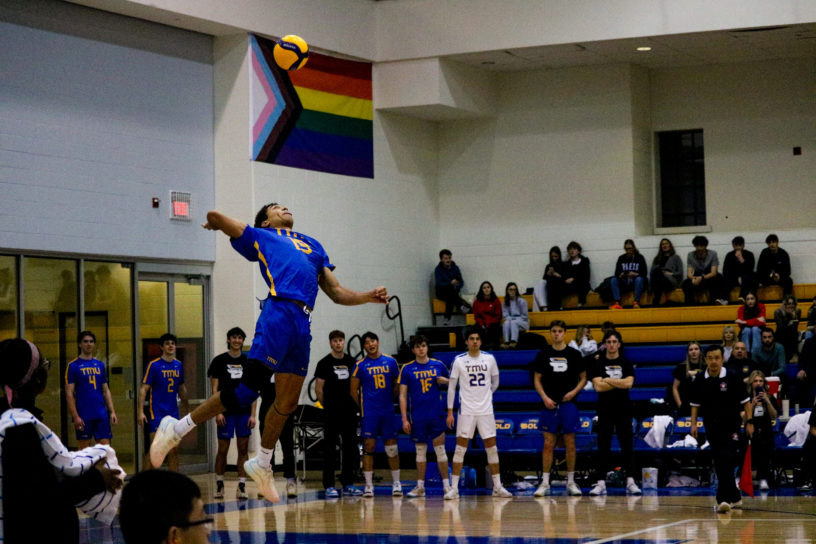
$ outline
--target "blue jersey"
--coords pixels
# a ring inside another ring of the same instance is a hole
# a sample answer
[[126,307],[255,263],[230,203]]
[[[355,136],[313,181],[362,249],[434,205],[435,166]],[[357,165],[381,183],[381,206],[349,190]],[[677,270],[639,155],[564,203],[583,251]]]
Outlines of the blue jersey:
[[151,419],[160,419],[167,414],[178,418],[178,403],[177,398],[180,385],[184,383],[183,363],[175,359],[169,363],[160,357],[148,363],[142,383],[151,386],[149,403]]
[[334,268],[320,243],[311,237],[286,229],[256,228],[247,226],[241,237],[231,239],[232,247],[248,260],[259,262],[261,274],[268,286],[271,296],[297,300],[303,302],[313,309],[318,290],[318,278],[325,266],[331,270]]
[[104,363],[96,359],[89,359],[77,358],[68,363],[65,376],[65,384],[73,384],[75,388],[76,407],[80,417],[84,420],[92,420],[107,419],[108,415],[103,395],[103,385],[107,383],[106,373]]
[[432,358],[426,363],[420,363],[413,361],[403,366],[400,372],[398,383],[408,387],[408,397],[412,421],[417,421],[437,418],[446,413],[440,390],[437,383],[437,376],[448,377],[448,371],[446,367],[441,361]]
[[361,414],[365,417],[367,411],[372,415],[379,412],[393,413],[394,393],[394,384],[398,378],[399,370],[395,359],[386,355],[381,355],[376,359],[365,357],[356,363],[352,376],[360,379],[361,389]]

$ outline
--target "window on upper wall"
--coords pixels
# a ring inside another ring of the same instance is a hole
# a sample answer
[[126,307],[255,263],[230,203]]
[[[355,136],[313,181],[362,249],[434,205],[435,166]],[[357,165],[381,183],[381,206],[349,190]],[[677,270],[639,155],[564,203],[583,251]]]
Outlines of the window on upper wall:
[[705,176],[703,134],[703,129],[693,129],[661,132],[657,132],[658,156],[658,197],[659,201],[658,228],[702,226],[706,224]]

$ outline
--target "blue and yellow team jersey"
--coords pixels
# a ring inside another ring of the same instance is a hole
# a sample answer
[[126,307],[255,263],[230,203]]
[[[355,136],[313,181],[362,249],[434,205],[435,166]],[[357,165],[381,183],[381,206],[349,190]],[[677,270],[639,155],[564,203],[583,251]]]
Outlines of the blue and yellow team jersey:
[[148,363],[142,383],[151,386],[150,399],[150,419],[156,419],[156,414],[165,415],[178,415],[178,392],[180,385],[184,383],[183,363],[175,359],[169,363],[160,357]]
[[313,308],[318,290],[318,278],[324,267],[334,270],[334,268],[320,243],[311,237],[286,229],[255,228],[247,226],[242,236],[231,240],[233,248],[250,261],[258,261],[262,275],[269,288],[269,295],[301,301]]
[[437,418],[446,413],[441,393],[437,381],[438,376],[448,377],[447,367],[440,361],[432,358],[426,363],[420,363],[413,361],[403,366],[400,372],[398,383],[408,387],[408,397],[412,421],[424,420]]
[[361,414],[365,416],[367,412],[372,415],[382,411],[393,414],[394,392],[394,384],[398,378],[399,370],[395,359],[386,355],[381,355],[376,359],[365,357],[356,363],[352,376],[360,379],[361,389]]
[[83,420],[93,420],[104,419],[108,417],[103,395],[103,386],[107,381],[104,363],[96,359],[89,359],[77,358],[68,363],[65,376],[65,384],[74,384],[77,411]]

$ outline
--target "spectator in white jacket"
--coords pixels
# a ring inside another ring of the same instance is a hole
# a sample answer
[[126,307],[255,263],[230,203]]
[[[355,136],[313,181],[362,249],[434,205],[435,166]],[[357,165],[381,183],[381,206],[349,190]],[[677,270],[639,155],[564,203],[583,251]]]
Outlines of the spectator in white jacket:
[[519,293],[517,283],[510,282],[506,285],[504,301],[502,307],[502,311],[504,320],[503,325],[503,332],[504,342],[501,348],[515,348],[518,342],[519,334],[529,329],[528,307],[526,301]]

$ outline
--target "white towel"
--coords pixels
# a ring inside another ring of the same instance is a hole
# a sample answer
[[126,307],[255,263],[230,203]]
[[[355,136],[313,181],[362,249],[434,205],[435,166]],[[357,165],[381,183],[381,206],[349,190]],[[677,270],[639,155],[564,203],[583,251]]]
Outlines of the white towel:
[[674,423],[673,417],[662,415],[664,416],[655,416],[653,419],[653,425],[644,438],[644,441],[651,447],[655,449],[662,449],[664,443],[667,426]]
[[798,414],[792,417],[787,424],[783,432],[789,440],[789,447],[801,447],[805,442],[809,433],[810,428],[808,422],[811,412],[809,410],[801,414]]
[[[115,452],[110,446],[97,445],[75,452],[69,452],[53,432],[29,412],[23,409],[9,409],[0,416],[0,456],[2,451],[2,441],[7,429],[21,425],[29,424],[34,425],[41,439],[40,443],[46,456],[57,471],[69,477],[77,477],[91,469],[98,460],[105,459],[108,468],[121,470],[118,477],[124,481],[125,473],[118,464]],[[112,522],[118,510],[121,493],[121,488],[115,492],[104,491],[77,505],[83,512],[92,518],[108,524]],[[2,498],[0,498],[0,535],[2,535]],[[2,464],[0,464],[0,477],[2,477]]]
[[669,448],[678,448],[676,447],[685,448],[697,448],[698,444],[697,440],[689,434],[685,436],[684,440],[679,440],[670,445],[666,446]]

